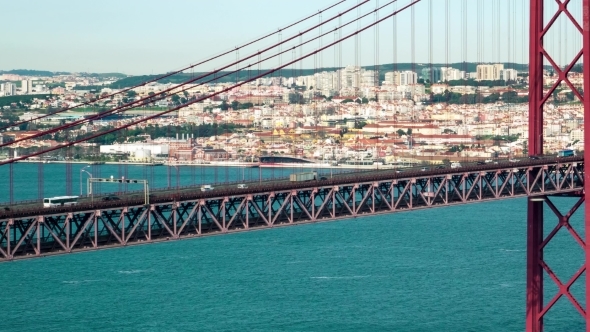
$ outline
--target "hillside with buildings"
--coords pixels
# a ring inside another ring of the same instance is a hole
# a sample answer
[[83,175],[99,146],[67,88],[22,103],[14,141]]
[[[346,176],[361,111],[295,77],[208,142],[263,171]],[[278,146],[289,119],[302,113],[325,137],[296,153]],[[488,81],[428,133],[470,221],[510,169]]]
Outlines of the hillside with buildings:
[[[65,108],[75,108],[70,111],[49,116],[28,125],[12,127],[0,134],[3,141],[34,135],[39,130],[76,120],[132,102],[139,106],[132,111],[119,113],[78,126],[72,130],[18,143],[10,150],[3,151],[4,155],[27,152],[64,141],[83,137],[201,99],[166,115],[132,126],[128,130],[78,145],[69,152],[45,157],[64,159],[158,161],[193,163],[226,160],[253,160],[262,155],[292,155],[311,159],[340,161],[378,159],[386,164],[401,160],[438,163],[444,160],[522,155],[527,153],[528,85],[527,73],[501,64],[481,64],[468,71],[449,66],[414,65],[415,70],[407,69],[380,71],[388,66],[379,66],[379,71],[353,66],[290,77],[280,76],[261,78],[212,97],[207,97],[228,88],[232,83],[201,84],[151,83],[99,101],[93,101],[98,97],[115,94],[116,77],[102,77],[71,74],[47,77],[10,74],[0,74],[0,104],[4,126],[23,120],[28,120]],[[562,83],[554,92],[546,105],[544,133],[547,153],[567,148],[580,149],[583,145],[583,111],[575,93]],[[543,77],[547,91],[558,77],[548,70]],[[583,74],[572,73],[569,78],[574,86],[581,87]]]

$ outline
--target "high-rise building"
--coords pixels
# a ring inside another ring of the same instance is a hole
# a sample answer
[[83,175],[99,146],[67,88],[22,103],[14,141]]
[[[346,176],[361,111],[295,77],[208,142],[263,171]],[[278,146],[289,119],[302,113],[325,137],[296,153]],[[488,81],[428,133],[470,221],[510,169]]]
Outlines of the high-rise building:
[[386,84],[395,85],[399,85],[399,74],[401,74],[397,71],[393,72],[386,72],[385,75],[384,81]]
[[412,71],[403,71],[401,72],[397,71],[389,72],[385,73],[385,83],[388,84],[400,86],[401,85],[409,85],[417,83],[417,73]]
[[361,68],[356,66],[348,66],[341,70],[341,84],[342,88],[360,88],[361,72]]
[[375,79],[375,71],[371,70],[361,70],[361,86],[366,87],[371,87],[376,86],[379,84],[378,83]]
[[30,80],[22,80],[21,83],[21,92],[24,94],[28,94],[32,93],[32,81]]
[[417,73],[416,73],[412,71],[405,71],[400,73],[400,85],[404,86],[405,85],[410,85],[417,84]]
[[502,64],[492,64],[488,65],[478,65],[477,68],[477,81],[496,80],[500,80],[501,78],[501,73],[504,69],[504,65]]
[[441,81],[441,68],[439,67],[433,67],[431,68],[423,68],[421,72],[422,76],[422,80],[423,79],[432,83],[436,83]]
[[517,79],[518,73],[515,69],[505,69],[501,71],[501,75],[500,79],[506,81],[510,81],[510,80],[514,81]]
[[8,82],[3,84],[4,88],[4,95],[7,96],[11,96],[16,95],[16,85],[12,83]]
[[445,82],[455,80],[461,80],[465,78],[465,72],[451,67],[441,67],[440,70],[440,75],[441,79],[440,80],[441,82]]

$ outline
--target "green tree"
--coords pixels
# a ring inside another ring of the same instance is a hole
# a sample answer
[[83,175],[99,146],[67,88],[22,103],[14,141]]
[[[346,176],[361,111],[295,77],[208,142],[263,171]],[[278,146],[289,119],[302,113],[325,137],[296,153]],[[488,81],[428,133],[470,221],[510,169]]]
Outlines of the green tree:
[[359,121],[355,123],[355,129],[361,129],[368,124],[364,121]]
[[500,98],[500,94],[498,93],[493,93],[486,97],[484,97],[483,102],[486,103],[493,103],[497,102]]

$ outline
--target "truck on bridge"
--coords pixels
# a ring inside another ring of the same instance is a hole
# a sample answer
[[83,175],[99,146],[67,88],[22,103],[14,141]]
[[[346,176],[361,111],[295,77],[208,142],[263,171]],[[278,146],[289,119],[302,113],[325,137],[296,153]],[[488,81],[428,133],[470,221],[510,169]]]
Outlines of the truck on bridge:
[[299,182],[315,180],[317,179],[317,172],[313,171],[315,172],[294,173],[293,172],[290,176],[290,181],[293,182]]

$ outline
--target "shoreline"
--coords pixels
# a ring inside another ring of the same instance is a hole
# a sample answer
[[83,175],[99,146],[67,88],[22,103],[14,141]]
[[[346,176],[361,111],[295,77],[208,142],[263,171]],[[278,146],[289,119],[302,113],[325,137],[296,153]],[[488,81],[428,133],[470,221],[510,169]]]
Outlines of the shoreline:
[[412,167],[412,165],[396,165],[392,164],[368,165],[351,165],[341,164],[337,165],[319,164],[302,164],[298,165],[292,164],[263,164],[256,162],[231,162],[233,161],[225,162],[185,163],[178,163],[156,162],[151,163],[133,162],[116,162],[72,161],[51,161],[29,160],[21,160],[14,163],[32,163],[55,164],[64,164],[68,163],[73,164],[102,165],[119,165],[142,166],[160,166],[171,167],[192,166],[215,167],[236,167],[259,168],[289,168],[312,169],[375,169],[373,170],[404,168]]

